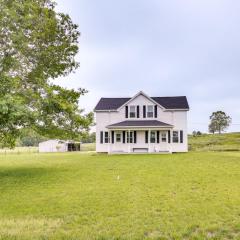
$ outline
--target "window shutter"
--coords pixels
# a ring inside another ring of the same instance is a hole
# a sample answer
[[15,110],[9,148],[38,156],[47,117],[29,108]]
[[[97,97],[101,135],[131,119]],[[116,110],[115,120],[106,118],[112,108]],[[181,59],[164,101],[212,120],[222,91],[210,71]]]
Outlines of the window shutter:
[[126,132],[126,137],[127,139],[126,138],[127,141],[125,142],[129,143],[129,131]]
[[145,131],[145,143],[148,143],[148,131]]
[[128,106],[125,106],[125,118],[128,118]]
[[112,143],[114,143],[114,131],[111,132]]
[[157,105],[155,105],[155,112],[154,110],[155,114],[155,117],[156,119],[158,115],[157,110]]
[[134,131],[134,143],[137,143],[137,131]]
[[141,117],[140,116],[139,111],[139,104],[137,107],[137,118]]
[[123,142],[125,145],[125,133],[127,132],[123,131],[122,143]]
[[143,109],[143,118],[146,118],[146,106],[144,104]]
[[101,131],[100,134],[100,143],[103,144],[103,131]]
[[180,134],[180,143],[183,143],[183,131],[181,129]]
[[159,131],[157,131],[157,143],[159,143]]
[[168,143],[171,143],[171,133],[169,129],[168,134]]

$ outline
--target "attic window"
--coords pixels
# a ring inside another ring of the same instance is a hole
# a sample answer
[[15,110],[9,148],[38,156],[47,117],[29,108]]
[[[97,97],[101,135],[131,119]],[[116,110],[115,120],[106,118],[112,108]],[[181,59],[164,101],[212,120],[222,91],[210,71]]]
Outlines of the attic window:
[[136,106],[130,106],[130,110],[129,117],[132,118],[136,118]]

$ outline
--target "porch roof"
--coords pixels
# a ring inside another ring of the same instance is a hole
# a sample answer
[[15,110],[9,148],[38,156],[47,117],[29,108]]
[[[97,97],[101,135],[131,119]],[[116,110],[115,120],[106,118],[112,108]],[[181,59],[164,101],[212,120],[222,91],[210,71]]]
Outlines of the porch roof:
[[171,128],[174,126],[157,120],[127,120],[118,123],[112,124],[107,126],[107,128],[111,129],[122,128],[148,128],[146,127],[155,128]]

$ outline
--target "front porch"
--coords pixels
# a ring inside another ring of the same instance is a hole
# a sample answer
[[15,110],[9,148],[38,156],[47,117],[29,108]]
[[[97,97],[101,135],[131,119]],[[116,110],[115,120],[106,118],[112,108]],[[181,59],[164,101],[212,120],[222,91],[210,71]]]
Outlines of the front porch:
[[172,130],[173,126],[168,124],[157,121],[127,121],[108,126],[108,154],[141,153],[172,153],[172,148],[171,140]]

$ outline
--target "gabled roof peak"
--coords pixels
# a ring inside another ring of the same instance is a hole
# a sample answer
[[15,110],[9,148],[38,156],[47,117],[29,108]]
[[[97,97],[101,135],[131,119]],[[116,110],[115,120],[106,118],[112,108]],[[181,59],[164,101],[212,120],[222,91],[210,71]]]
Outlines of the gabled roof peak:
[[123,107],[139,96],[142,95],[149,100],[160,107],[164,109],[164,107],[162,106],[152,98],[150,97],[142,91],[140,91],[135,95],[122,105],[117,109],[119,109]]

